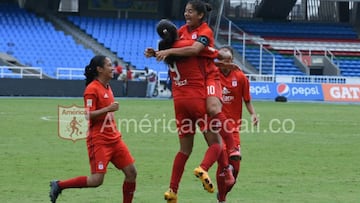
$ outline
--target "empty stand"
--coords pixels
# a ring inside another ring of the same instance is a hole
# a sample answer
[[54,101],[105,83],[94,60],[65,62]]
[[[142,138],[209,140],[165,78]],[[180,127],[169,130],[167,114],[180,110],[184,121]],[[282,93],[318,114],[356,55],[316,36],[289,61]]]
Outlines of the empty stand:
[[236,21],[235,19],[234,23],[244,30],[247,33],[255,35],[259,35],[265,38],[268,37],[274,37],[297,38],[304,38],[327,39],[358,39],[358,36],[356,32],[350,24],[334,23],[325,23],[303,22],[273,22],[251,21]]
[[0,51],[5,52],[15,57],[23,64],[27,66],[39,67],[43,68],[43,72],[50,76],[55,77],[57,67],[76,67],[83,68],[88,62],[90,58],[94,55],[92,51],[76,43],[71,36],[67,36],[61,31],[55,30],[54,26],[40,17],[23,9],[18,8],[18,6],[11,4],[0,4],[0,22],[2,27],[0,30]]
[[[167,68],[164,63],[158,62],[153,58],[148,59],[144,57],[144,48],[151,47],[157,48],[157,43],[159,39],[155,29],[158,20],[134,19],[101,18],[89,17],[69,16],[68,20],[72,22],[105,46],[107,48],[116,53],[118,57],[131,64],[138,69],[143,69],[147,66],[157,71],[167,71]],[[175,22],[179,25],[180,22]]]
[[[336,57],[335,63],[339,65],[341,76],[360,77],[360,41],[356,32],[350,24],[337,23],[285,22],[272,22],[250,21],[234,21],[240,28],[247,32],[261,37],[256,39],[256,43],[262,44],[272,51],[276,57],[276,74],[302,74],[300,70],[294,65],[293,58],[294,48],[303,52],[311,52],[312,55],[324,55],[325,50],[331,51]],[[247,45],[245,56],[250,63],[258,68],[259,60],[259,54],[256,49],[251,51],[251,46]],[[263,73],[268,74],[272,73],[266,67]],[[236,48],[241,52],[239,45],[232,45]]]
[[[273,57],[265,54],[262,56],[262,60],[260,65],[260,49],[257,47],[248,45],[247,47],[246,45],[245,56],[246,60],[252,65],[253,65],[259,72],[261,68],[261,74],[272,74],[272,63]],[[275,57],[275,74],[278,75],[304,75],[295,65],[292,58],[284,56],[275,52],[271,52]],[[232,45],[239,53],[243,54],[242,48],[242,44],[234,44]]]

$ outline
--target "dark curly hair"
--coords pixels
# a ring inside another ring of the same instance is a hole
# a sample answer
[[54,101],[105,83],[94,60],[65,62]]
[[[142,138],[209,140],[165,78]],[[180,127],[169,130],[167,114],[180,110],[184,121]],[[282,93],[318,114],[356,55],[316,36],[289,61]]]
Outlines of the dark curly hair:
[[105,61],[106,56],[100,55],[96,55],[98,56],[95,56],[91,59],[89,64],[85,67],[85,72],[84,74],[86,78],[86,86],[92,82],[98,75],[97,67],[100,66],[100,67],[104,67]]
[[[171,48],[174,43],[178,38],[177,28],[176,25],[169,20],[165,19],[163,19],[159,21],[156,27],[156,28],[158,35],[163,39],[159,41],[158,48],[159,50],[163,50]],[[165,58],[164,62],[170,65],[174,63],[173,62],[177,60],[182,57],[175,56],[171,56],[171,55]]]

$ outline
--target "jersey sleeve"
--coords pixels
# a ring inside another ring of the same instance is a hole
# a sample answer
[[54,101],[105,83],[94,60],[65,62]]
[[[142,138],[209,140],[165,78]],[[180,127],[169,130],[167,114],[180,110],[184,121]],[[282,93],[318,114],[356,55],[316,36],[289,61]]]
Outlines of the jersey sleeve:
[[240,71],[241,78],[243,81],[243,96],[242,94],[243,99],[245,102],[249,102],[251,99],[250,90],[250,86],[248,78],[241,72]]
[[91,112],[92,111],[96,110],[97,104],[97,97],[95,91],[91,88],[87,88],[84,94],[84,105],[87,110]]

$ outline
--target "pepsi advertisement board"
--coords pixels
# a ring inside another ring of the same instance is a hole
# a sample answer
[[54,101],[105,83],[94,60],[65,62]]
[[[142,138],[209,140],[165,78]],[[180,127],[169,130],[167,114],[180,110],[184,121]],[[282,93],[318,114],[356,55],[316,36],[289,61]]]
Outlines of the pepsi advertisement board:
[[250,90],[251,98],[256,100],[257,99],[269,99],[273,100],[277,96],[276,89],[276,83],[260,82],[250,82]]
[[274,100],[278,96],[283,96],[290,100],[307,100],[312,101],[316,100],[319,101],[323,101],[324,97],[322,88],[322,84],[305,84],[283,83],[278,83],[256,82],[250,82],[250,92],[252,99],[267,99]]

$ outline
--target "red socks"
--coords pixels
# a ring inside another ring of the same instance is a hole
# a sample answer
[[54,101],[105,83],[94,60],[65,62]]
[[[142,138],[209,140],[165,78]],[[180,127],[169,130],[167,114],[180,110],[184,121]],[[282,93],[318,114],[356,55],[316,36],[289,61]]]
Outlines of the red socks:
[[218,200],[219,202],[226,201],[227,189],[227,185],[225,183],[225,174],[223,172],[223,167],[218,166],[216,174],[217,185],[218,189]]
[[[59,187],[63,190],[63,189],[72,188],[82,188],[87,187],[87,176],[80,176],[74,178],[58,182]],[[126,180],[123,184],[123,203],[131,203],[133,198],[136,186],[136,183],[134,182],[126,182]]]
[[189,156],[183,153],[179,152],[178,152],[174,159],[172,173],[170,184],[170,187],[176,194],[178,189],[180,181],[184,171],[185,165],[187,161]]
[[221,145],[217,143],[216,143],[209,146],[201,163],[200,166],[203,170],[208,171],[211,166],[217,161],[222,151]]
[[234,160],[230,160],[229,162],[233,167],[234,168],[234,172],[233,174],[235,178],[236,179],[239,173],[240,169],[240,165],[241,161],[237,160],[236,161]]
[[123,186],[123,203],[132,203],[133,198],[136,186],[136,182],[128,182],[124,181]]
[[59,181],[58,184],[61,189],[74,188],[80,188],[87,187],[87,176],[81,176],[73,178],[67,180]]
[[232,149],[236,147],[232,134],[233,129],[231,123],[222,111],[211,118],[209,123],[210,129],[214,130],[219,132],[220,135],[223,139],[226,145],[227,150],[228,149]]

